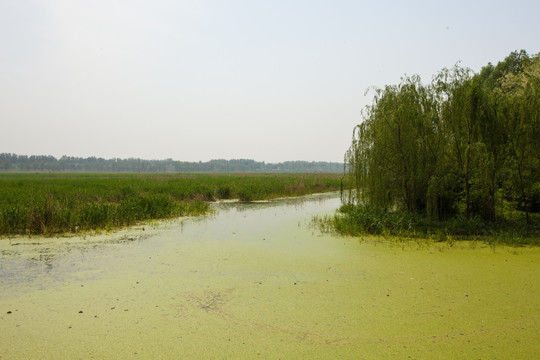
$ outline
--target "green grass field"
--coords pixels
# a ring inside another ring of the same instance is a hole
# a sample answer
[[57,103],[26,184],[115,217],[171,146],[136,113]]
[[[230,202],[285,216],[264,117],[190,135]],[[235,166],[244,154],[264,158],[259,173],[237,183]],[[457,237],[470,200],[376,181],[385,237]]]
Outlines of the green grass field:
[[152,174],[110,174],[40,173],[36,174],[22,173],[0,173],[0,235],[29,234],[42,234],[47,235],[92,230],[117,228],[152,219],[161,219],[182,216],[203,214],[209,210],[208,202],[220,199],[239,199],[243,201],[259,200],[337,190],[340,188],[341,174],[168,174],[164,173]]

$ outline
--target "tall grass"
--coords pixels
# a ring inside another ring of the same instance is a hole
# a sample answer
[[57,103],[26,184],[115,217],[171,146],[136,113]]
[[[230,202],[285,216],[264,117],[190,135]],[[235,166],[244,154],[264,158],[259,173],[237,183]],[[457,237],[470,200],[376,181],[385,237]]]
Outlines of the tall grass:
[[506,212],[501,215],[497,222],[489,222],[478,216],[474,217],[457,216],[443,221],[433,221],[414,213],[399,211],[394,212],[384,211],[372,206],[363,204],[354,205],[347,204],[340,207],[336,214],[331,216],[317,217],[313,219],[314,223],[322,232],[332,232],[343,235],[356,236],[370,234],[398,238],[428,238],[435,241],[476,240],[480,240],[490,243],[499,243],[511,245],[540,245],[540,214],[532,214],[528,225],[523,215],[516,211]]
[[248,201],[285,196],[293,196],[339,189],[340,175],[334,174],[77,174],[20,174],[2,173],[0,177],[0,234],[53,234],[86,230],[107,229],[130,225],[141,221],[202,214],[209,210],[208,202],[213,200],[238,198],[243,201]]

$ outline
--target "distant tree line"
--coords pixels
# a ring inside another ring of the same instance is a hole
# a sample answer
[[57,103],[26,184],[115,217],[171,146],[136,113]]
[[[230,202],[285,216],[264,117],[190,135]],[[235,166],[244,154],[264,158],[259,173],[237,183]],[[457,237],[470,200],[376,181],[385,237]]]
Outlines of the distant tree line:
[[444,69],[434,76],[430,84],[424,86],[419,76],[404,77],[398,85],[390,85],[375,90],[373,103],[365,109],[363,122],[354,129],[352,145],[344,157],[351,185],[357,191],[349,193],[348,204],[369,204],[380,209],[400,209],[413,213],[418,213],[436,221],[458,216],[470,217],[477,216],[493,222],[507,206],[525,212],[528,224],[530,212],[540,212],[540,55],[528,55],[524,50],[513,52],[496,66],[489,64],[476,73],[457,65],[450,69]]
[[268,163],[245,159],[223,160],[211,160],[207,162],[186,162],[169,159],[163,160],[145,160],[132,158],[126,159],[106,159],[93,157],[85,158],[64,156],[58,159],[52,156],[36,155],[31,156],[2,153],[0,157],[0,171],[23,172],[33,171],[46,172],[270,172],[311,173],[315,172],[336,173],[343,171],[343,163],[326,162],[290,161],[279,163]]

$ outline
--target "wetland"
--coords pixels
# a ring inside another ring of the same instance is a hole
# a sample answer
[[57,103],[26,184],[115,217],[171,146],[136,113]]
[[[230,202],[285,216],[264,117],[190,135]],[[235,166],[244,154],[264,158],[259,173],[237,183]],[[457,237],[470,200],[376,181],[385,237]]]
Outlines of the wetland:
[[344,359],[416,358],[463,359],[530,359],[540,353],[540,283],[540,252],[538,247],[491,247],[480,242],[424,243],[415,241],[389,242],[380,237],[341,237],[320,232],[311,225],[312,217],[332,214],[341,204],[339,192],[248,203],[220,201],[210,205],[216,210],[205,216],[171,219],[93,236],[49,237],[7,237],[0,239],[0,359],[52,358],[240,358],[283,359],[299,358]]

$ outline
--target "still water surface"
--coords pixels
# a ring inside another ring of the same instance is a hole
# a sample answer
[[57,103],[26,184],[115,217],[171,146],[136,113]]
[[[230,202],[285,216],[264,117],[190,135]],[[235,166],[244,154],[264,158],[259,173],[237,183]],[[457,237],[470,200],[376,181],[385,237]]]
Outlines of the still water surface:
[[480,244],[439,245],[419,246],[415,243],[391,245],[372,239],[343,238],[320,234],[308,225],[312,215],[332,213],[339,205],[338,193],[248,204],[234,203],[215,204],[217,212],[210,216],[164,222],[105,235],[57,239],[0,239],[0,359],[55,358],[166,358],[220,359],[239,358],[341,358],[362,359],[395,358],[492,359],[498,358],[529,359],[540,353],[540,251],[536,248],[517,249],[484,247]]

